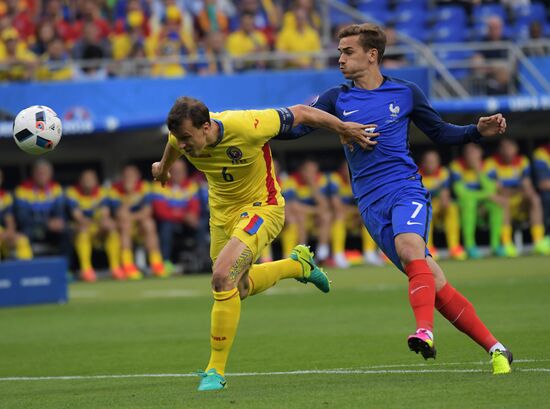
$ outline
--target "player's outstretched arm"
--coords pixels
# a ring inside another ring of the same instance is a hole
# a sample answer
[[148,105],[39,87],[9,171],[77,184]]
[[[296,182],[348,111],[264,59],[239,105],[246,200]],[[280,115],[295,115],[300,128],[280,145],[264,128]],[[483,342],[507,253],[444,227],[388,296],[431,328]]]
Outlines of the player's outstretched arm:
[[332,131],[341,136],[342,141],[345,143],[357,142],[362,148],[371,148],[378,143],[372,139],[380,134],[371,132],[371,128],[377,126],[372,124],[367,125],[353,122],[344,122],[335,116],[307,105],[296,105],[288,108],[294,116],[294,121],[293,126],[304,125],[315,128],[322,128]]
[[163,188],[171,176],[169,171],[174,162],[181,156],[181,153],[176,149],[169,143],[167,143],[162,157],[160,162],[154,162],[152,165],[152,175],[154,180],[160,182]]

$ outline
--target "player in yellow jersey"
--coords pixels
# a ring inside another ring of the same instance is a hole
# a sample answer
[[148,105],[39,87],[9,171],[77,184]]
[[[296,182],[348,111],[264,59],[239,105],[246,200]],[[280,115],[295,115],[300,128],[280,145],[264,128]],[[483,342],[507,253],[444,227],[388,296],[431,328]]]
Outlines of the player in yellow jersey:
[[95,271],[92,265],[92,257],[93,245],[103,241],[112,277],[120,281],[125,278],[120,262],[120,240],[116,224],[109,211],[109,199],[107,190],[100,186],[97,174],[93,169],[87,169],[82,172],[76,185],[68,187],[65,192],[66,204],[69,209],[75,231],[74,245],[80,266],[80,278],[87,282],[95,282],[97,279]]
[[331,231],[332,241],[332,247],[334,262],[337,267],[343,268],[347,267],[349,263],[345,255],[345,249],[347,230],[355,230],[360,229],[362,244],[363,258],[365,263],[378,266],[384,265],[384,261],[379,254],[376,244],[363,224],[356,203],[352,190],[348,165],[347,161],[344,161],[337,170],[330,175],[330,197],[331,205],[334,215]]
[[311,282],[324,292],[331,290],[327,276],[314,264],[313,255],[306,246],[297,245],[288,259],[261,264],[254,264],[263,250],[280,232],[284,223],[284,200],[275,175],[270,147],[267,142],[279,133],[288,131],[294,126],[302,124],[329,129],[341,135],[344,141],[357,140],[364,146],[370,142],[362,124],[343,122],[335,117],[308,106],[299,105],[288,108],[244,111],[227,111],[211,114],[203,102],[183,96],[177,100],[168,116],[167,123],[170,134],[162,159],[152,165],[153,177],[164,184],[170,177],[169,170],[173,162],[182,154],[207,177],[209,189],[211,245],[210,252],[213,263],[212,285],[214,302],[211,315],[211,356],[199,386],[199,390],[219,390],[225,387],[225,367],[240,317],[241,299],[257,294],[276,284],[280,279],[293,278],[303,282]]
[[430,193],[432,200],[432,222],[429,229],[427,245],[432,257],[436,260],[438,253],[433,241],[433,229],[435,224],[443,224],[450,258],[461,260],[466,259],[466,254],[460,243],[460,238],[459,209],[456,203],[451,199],[450,182],[450,174],[447,168],[441,166],[441,160],[439,154],[434,150],[429,150],[423,155],[419,172],[422,177],[422,184]]

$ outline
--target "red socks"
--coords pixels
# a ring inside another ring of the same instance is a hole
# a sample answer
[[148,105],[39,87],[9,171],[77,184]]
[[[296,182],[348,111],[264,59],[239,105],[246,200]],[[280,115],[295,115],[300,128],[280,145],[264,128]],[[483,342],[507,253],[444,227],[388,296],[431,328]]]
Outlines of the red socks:
[[495,338],[478,317],[473,306],[464,296],[448,283],[436,294],[436,301],[435,306],[442,315],[458,329],[466,334],[487,351],[498,342]]
[[412,261],[405,266],[405,271],[409,280],[409,300],[415,316],[417,328],[421,328],[433,331],[434,306],[435,302],[435,283],[432,272],[424,258]]

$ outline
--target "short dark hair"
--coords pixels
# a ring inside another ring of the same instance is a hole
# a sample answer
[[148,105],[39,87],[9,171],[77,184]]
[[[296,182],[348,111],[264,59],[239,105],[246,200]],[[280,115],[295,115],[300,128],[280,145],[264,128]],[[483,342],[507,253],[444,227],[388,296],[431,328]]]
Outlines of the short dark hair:
[[176,100],[169,113],[167,119],[167,126],[171,133],[177,136],[184,120],[189,119],[195,128],[200,128],[205,123],[210,122],[210,115],[208,107],[202,102],[196,99],[189,97],[181,97]]
[[363,24],[355,24],[344,27],[338,34],[338,38],[341,39],[347,37],[358,35],[359,37],[359,42],[365,52],[371,49],[376,49],[378,52],[378,63],[380,63],[385,52],[386,40],[386,35],[379,25],[369,23],[365,23]]

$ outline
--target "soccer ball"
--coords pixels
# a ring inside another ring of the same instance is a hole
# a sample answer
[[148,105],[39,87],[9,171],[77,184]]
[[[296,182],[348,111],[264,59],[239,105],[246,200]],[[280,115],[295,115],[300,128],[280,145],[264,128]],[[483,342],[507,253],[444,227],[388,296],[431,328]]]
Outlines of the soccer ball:
[[46,153],[53,150],[59,142],[62,134],[62,124],[56,113],[49,107],[38,105],[33,105],[19,112],[14,121],[13,128],[13,136],[16,143],[22,150],[29,154],[38,155]]

